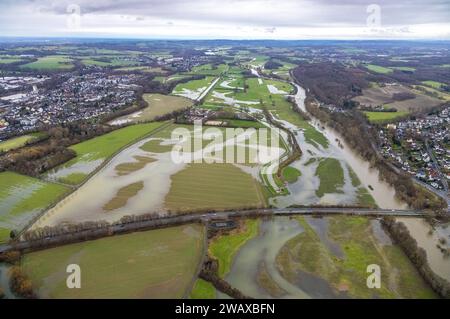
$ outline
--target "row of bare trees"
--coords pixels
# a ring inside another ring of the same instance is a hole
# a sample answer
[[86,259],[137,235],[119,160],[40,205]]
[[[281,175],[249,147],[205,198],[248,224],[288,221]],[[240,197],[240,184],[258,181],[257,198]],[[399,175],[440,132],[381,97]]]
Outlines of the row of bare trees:
[[275,120],[269,111],[264,107],[264,113],[266,118],[269,123],[278,128],[284,131],[288,134],[288,142],[291,148],[291,152],[288,157],[279,164],[277,172],[277,177],[282,180],[282,173],[283,169],[291,164],[302,156],[302,152],[300,147],[296,140],[295,136],[290,130],[286,130],[282,124]]
[[69,146],[91,138],[111,132],[114,128],[106,125],[78,122],[52,127],[44,128],[45,134],[48,138],[34,144],[10,151],[0,155],[0,171],[8,170],[32,176],[36,176],[69,160],[77,155],[73,150],[66,148]]
[[[9,279],[9,283],[10,287],[14,294],[20,297],[25,298],[36,298],[31,281],[25,273],[20,266],[20,262],[22,255],[19,251],[11,251],[0,254],[0,262],[6,263],[12,266],[8,271]],[[2,297],[2,293],[0,290],[0,300]]]
[[218,290],[222,292],[235,299],[253,299],[245,295],[238,289],[233,287],[226,281],[219,277],[218,272],[218,262],[208,257],[203,266],[199,274],[199,277],[209,282]]

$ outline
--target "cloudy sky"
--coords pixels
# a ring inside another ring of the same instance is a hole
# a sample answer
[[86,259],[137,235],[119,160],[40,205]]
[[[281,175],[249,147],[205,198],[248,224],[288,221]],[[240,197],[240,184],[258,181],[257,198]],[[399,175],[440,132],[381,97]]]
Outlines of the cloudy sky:
[[96,37],[193,38],[272,39],[340,39],[377,38],[426,39],[450,39],[450,0],[289,0],[88,0],[0,0],[0,36],[75,36]]

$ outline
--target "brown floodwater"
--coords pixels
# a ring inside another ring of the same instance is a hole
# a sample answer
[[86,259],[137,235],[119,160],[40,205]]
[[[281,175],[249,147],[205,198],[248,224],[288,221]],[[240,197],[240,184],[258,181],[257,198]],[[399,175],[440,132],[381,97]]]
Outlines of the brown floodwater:
[[[309,122],[326,137],[330,144],[330,148],[353,169],[363,185],[367,188],[377,204],[380,208],[391,209],[407,209],[407,204],[396,198],[394,188],[385,182],[379,179],[379,170],[371,168],[369,163],[363,159],[348,146],[342,136],[330,128],[323,125],[312,116],[313,120]],[[428,262],[432,270],[440,276],[450,281],[450,258],[446,256],[437,248],[438,240],[443,237],[450,241],[450,232],[449,227],[439,226],[434,229],[424,220],[419,218],[398,218],[398,220],[403,222],[407,227],[412,235],[417,241],[419,246],[423,248],[427,252]],[[293,84],[297,87],[298,91],[295,97],[297,104],[304,112],[308,113],[304,105],[305,95],[305,91],[300,86]],[[310,152],[304,152],[305,159],[312,157]],[[302,159],[305,164],[308,160]],[[340,142],[342,147],[338,147]],[[312,148],[307,146],[307,150]]]

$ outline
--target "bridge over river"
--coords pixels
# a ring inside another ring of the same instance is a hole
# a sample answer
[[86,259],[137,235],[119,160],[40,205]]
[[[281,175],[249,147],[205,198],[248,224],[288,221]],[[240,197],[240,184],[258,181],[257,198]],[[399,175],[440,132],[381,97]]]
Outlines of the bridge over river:
[[139,231],[190,223],[208,223],[213,220],[235,218],[298,215],[326,216],[329,215],[352,215],[374,217],[382,217],[386,216],[397,217],[414,217],[418,218],[432,215],[432,212],[411,210],[380,209],[342,207],[301,207],[299,208],[269,209],[259,209],[251,210],[214,212],[203,214],[195,213],[183,215],[157,218],[151,220],[137,221],[126,223],[119,223],[97,228],[68,233],[58,234],[34,241],[27,241],[23,240],[10,244],[0,245],[0,253],[12,250],[20,250],[37,249],[56,246],[121,234]]

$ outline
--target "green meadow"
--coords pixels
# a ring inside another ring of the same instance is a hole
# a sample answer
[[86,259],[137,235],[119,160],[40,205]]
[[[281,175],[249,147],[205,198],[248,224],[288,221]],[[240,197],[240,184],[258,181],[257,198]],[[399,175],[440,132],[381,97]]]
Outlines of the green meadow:
[[[99,161],[102,162],[110,157],[123,148],[142,138],[147,136],[166,123],[164,122],[151,122],[153,123],[138,124],[125,127],[80,143],[69,147],[76,152],[77,156],[71,160],[52,171],[58,176],[58,169],[67,169],[77,165],[83,166],[84,163]],[[98,165],[93,166],[95,167],[88,167],[88,169],[80,168],[79,171],[72,172],[68,175],[63,176],[59,176],[59,180],[67,184],[76,185],[82,182]]]
[[293,167],[289,166],[286,167],[282,169],[282,176],[285,181],[289,183],[295,183],[301,175],[301,172],[297,169]]
[[[287,121],[295,125],[304,130],[305,138],[308,142],[327,148],[329,143],[323,134],[310,125],[303,117],[293,110],[293,104],[286,100],[286,94],[291,94],[294,89],[291,84],[282,81],[252,78],[237,78],[242,81],[240,86],[245,87],[245,90],[237,90],[225,89],[218,86],[207,95],[203,106],[208,108],[223,107],[224,105],[223,100],[213,96],[213,91],[217,91],[228,94],[225,96],[233,98],[238,101],[246,101],[257,104],[248,105],[254,108],[267,109],[274,115],[280,119]],[[286,92],[277,94],[270,92],[268,86],[273,86],[279,92]],[[242,107],[247,104],[241,103]]]
[[198,66],[192,68],[191,72],[188,73],[192,74],[196,74],[212,76],[218,76],[224,73],[228,70],[229,66],[225,64],[215,65],[209,64],[206,64]]
[[65,193],[69,191],[69,188],[56,184],[45,182],[38,179],[11,172],[2,172],[0,175],[0,242],[6,242],[9,238],[10,230],[20,230],[38,213],[61,198]]
[[413,72],[417,69],[413,67],[389,67],[392,69],[402,71]]
[[113,123],[116,121],[126,120],[130,123],[137,123],[141,122],[152,121],[161,116],[177,111],[185,109],[193,105],[192,100],[182,97],[174,96],[170,95],[156,94],[149,94],[143,94],[144,101],[148,103],[147,107],[138,111],[138,112],[130,114],[117,118],[109,123]]
[[138,124],[119,129],[106,134],[83,142],[70,147],[72,149],[77,153],[77,157],[83,157],[84,160],[106,159],[125,146],[149,134],[164,124],[164,122],[151,122],[153,123]]
[[165,205],[168,210],[175,211],[185,211],[203,209],[234,209],[254,207],[266,207],[266,200],[262,185],[249,174],[246,173],[232,164],[224,164],[220,163],[210,164],[198,164],[194,163],[188,165],[185,169],[176,174],[171,177],[171,187],[169,193],[165,199]]
[[195,283],[192,292],[191,290],[190,298],[193,299],[215,299],[216,297],[216,290],[214,286],[211,283],[199,278]]
[[214,78],[215,77],[209,76],[207,76],[203,79],[197,80],[193,80],[185,83],[181,83],[177,85],[174,89],[172,93],[175,94],[183,92],[184,89],[191,91],[197,91],[201,89],[205,89],[213,82]]
[[422,83],[426,85],[435,89],[440,89],[445,86],[446,86],[446,84],[441,82],[433,81],[423,81]]
[[344,185],[344,173],[340,162],[333,158],[326,158],[321,160],[317,169],[316,174],[320,180],[320,184],[319,189],[315,192],[319,198],[328,193],[333,193],[340,192],[339,188]]
[[231,268],[234,257],[241,247],[249,240],[258,235],[260,221],[257,219],[247,219],[240,228],[232,231],[231,233],[219,236],[214,238],[209,245],[209,252],[210,256],[218,260],[219,267],[218,271],[219,277],[224,278],[228,274]]
[[72,59],[66,56],[48,56],[44,57],[40,57],[36,62],[29,63],[21,66],[21,68],[27,69],[40,70],[65,70],[73,68]]
[[119,57],[106,58],[104,57],[99,57],[98,59],[96,58],[92,58],[82,59],[81,61],[84,65],[89,66],[111,67],[118,67],[133,66],[139,64],[137,63],[139,62],[126,59],[123,59]]
[[405,116],[409,114],[410,113],[406,111],[388,112],[375,112],[365,111],[364,113],[368,118],[369,121],[375,123],[383,122],[388,121],[394,120],[397,118]]
[[367,64],[369,65],[366,65],[366,68],[371,71],[377,73],[384,74],[388,74],[393,72],[393,70],[392,69],[380,66],[371,64]]
[[8,64],[15,63],[23,61],[24,60],[18,57],[10,56],[0,56],[0,64]]
[[[342,256],[336,255],[321,239],[317,232],[304,217],[296,218],[304,231],[288,241],[280,251],[276,259],[278,268],[285,279],[293,282],[300,276],[299,271],[307,272],[326,281],[334,291],[344,293],[352,298],[436,298],[436,296],[403,252],[400,247],[390,244],[381,244],[373,232],[370,219],[362,217],[348,217],[326,218],[328,224],[327,237],[342,250]],[[376,264],[381,267],[381,289],[368,289],[367,284],[367,265]]]
[[[41,298],[81,299],[128,298],[182,298],[189,293],[190,285],[194,277],[204,249],[203,245],[204,231],[203,227],[199,225],[185,225],[175,227],[115,236],[58,247],[26,254],[22,261],[22,268],[32,281],[34,289]],[[82,271],[81,289],[68,289],[66,283],[67,276],[66,267],[74,263],[78,264]]]
[[41,137],[43,135],[40,133],[34,133],[25,135],[17,137],[16,137],[0,142],[0,152],[5,152],[14,149],[19,148],[26,145],[26,143],[30,142],[37,138]]

